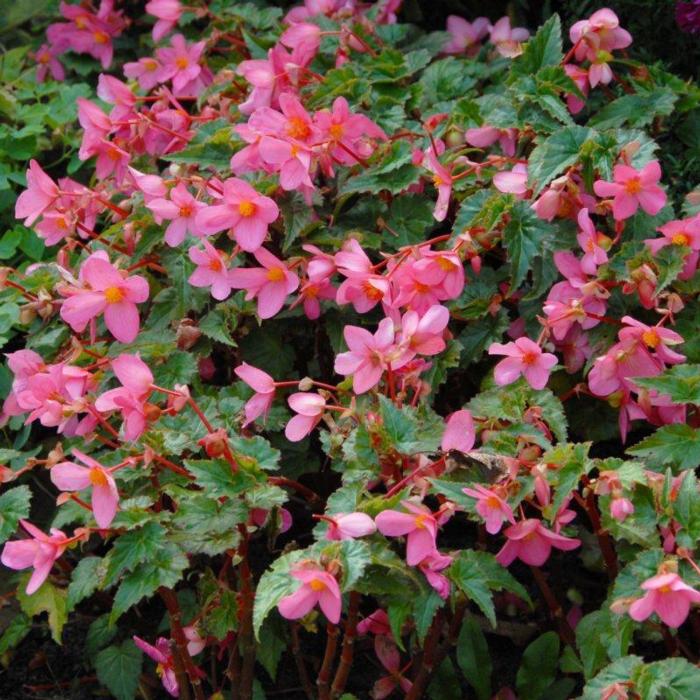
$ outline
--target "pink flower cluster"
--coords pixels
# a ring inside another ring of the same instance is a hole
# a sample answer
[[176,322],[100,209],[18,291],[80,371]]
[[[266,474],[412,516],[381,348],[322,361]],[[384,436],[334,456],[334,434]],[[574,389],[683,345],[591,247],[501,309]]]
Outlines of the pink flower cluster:
[[444,53],[475,55],[481,47],[481,41],[488,36],[490,42],[501,56],[508,58],[514,58],[522,53],[522,43],[526,41],[530,35],[527,29],[519,27],[513,28],[509,16],[504,16],[492,25],[486,17],[478,17],[472,23],[458,16],[452,15],[447,18],[447,31],[450,35],[450,39],[443,49]]

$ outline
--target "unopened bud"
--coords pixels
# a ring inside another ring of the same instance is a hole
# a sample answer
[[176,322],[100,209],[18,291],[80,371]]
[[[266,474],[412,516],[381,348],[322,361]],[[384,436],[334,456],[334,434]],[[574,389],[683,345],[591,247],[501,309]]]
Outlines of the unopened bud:
[[207,455],[211,458],[217,458],[225,454],[228,446],[228,437],[226,431],[223,429],[219,429],[207,435],[198,441],[198,444],[204,448]]
[[184,173],[184,169],[182,165],[178,163],[171,163],[168,169],[170,173],[173,177],[182,177]]
[[307,392],[312,390],[313,386],[313,380],[309,377],[305,377],[300,380],[298,387],[300,391]]

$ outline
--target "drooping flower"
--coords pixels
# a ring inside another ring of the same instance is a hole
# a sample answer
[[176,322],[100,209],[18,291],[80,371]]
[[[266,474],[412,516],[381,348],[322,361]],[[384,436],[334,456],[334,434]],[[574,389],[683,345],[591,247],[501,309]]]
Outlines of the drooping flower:
[[584,252],[581,262],[581,269],[587,274],[596,275],[598,266],[604,264],[609,260],[605,249],[601,247],[601,243],[605,243],[607,237],[597,231],[591,219],[587,208],[582,208],[578,215],[578,222],[580,230],[577,236],[577,240]]
[[298,392],[291,395],[287,399],[290,407],[296,412],[296,415],[290,419],[285,428],[285,436],[292,442],[297,442],[303,439],[312,432],[321,420],[326,406],[326,401],[323,397],[316,393],[310,392]]
[[147,13],[157,18],[157,20],[152,31],[152,36],[154,41],[158,41],[168,34],[177,24],[185,9],[178,0],[149,0],[145,7]]
[[462,492],[471,497],[477,499],[476,510],[479,515],[481,515],[485,522],[487,532],[491,534],[495,534],[499,532],[504,522],[509,522],[515,525],[515,521],[512,509],[504,499],[492,488],[487,488],[481,484],[477,484],[472,488],[464,488]]
[[475,431],[474,424],[471,412],[465,409],[461,409],[451,414],[446,421],[446,425],[441,442],[441,450],[445,451],[458,450],[465,453],[470,451],[473,448],[475,440]]
[[434,552],[426,557],[418,564],[418,568],[422,571],[431,587],[436,591],[441,598],[446,599],[449,595],[451,587],[450,581],[444,574],[439,573],[452,564],[453,557],[449,555],[445,555],[438,552]]
[[328,525],[325,536],[329,540],[337,541],[351,539],[368,535],[374,533],[378,527],[369,515],[359,512],[351,513],[333,513],[322,518]]
[[494,377],[497,384],[503,386],[513,383],[522,375],[531,387],[537,390],[543,389],[547,383],[551,369],[557,362],[556,356],[550,353],[545,353],[539,345],[525,336],[507,344],[492,343],[487,352],[491,355],[505,355],[506,359],[499,361],[494,370]]
[[45,173],[36,160],[32,159],[26,173],[27,189],[20,194],[15,205],[15,218],[24,219],[25,226],[31,226],[38,217],[55,202],[59,195],[59,189],[55,182]]
[[450,39],[443,49],[444,52],[450,54],[472,53],[473,49],[477,47],[480,41],[484,39],[489,33],[491,29],[491,25],[488,19],[484,17],[478,17],[471,23],[461,17],[454,15],[447,16],[446,27],[447,31],[450,35]]
[[340,589],[336,578],[325,569],[307,567],[302,565],[290,571],[290,576],[301,582],[301,586],[293,593],[282,598],[278,604],[279,613],[287,619],[293,620],[306,616],[317,603],[331,624],[337,624],[340,618],[342,603]]
[[504,530],[507,541],[495,558],[504,566],[508,566],[517,558],[527,564],[534,566],[540,566],[546,562],[550,555],[552,548],[568,551],[578,548],[582,542],[578,539],[566,537],[546,529],[538,519],[524,519]]
[[490,34],[490,41],[495,45],[498,52],[503,56],[507,58],[514,58],[518,56],[522,53],[522,43],[528,39],[530,34],[528,30],[520,27],[512,28],[509,17],[505,16],[500,19],[492,26]]
[[170,192],[169,199],[161,198],[154,198],[146,202],[146,206],[154,213],[156,221],[159,225],[163,219],[170,222],[165,232],[164,241],[173,248],[183,242],[187,233],[199,236],[199,230],[196,224],[196,215],[205,205],[191,194],[184,183],[179,183]]
[[204,251],[196,246],[189,247],[189,257],[197,266],[188,279],[189,284],[198,287],[211,287],[211,296],[220,301],[228,298],[234,286],[231,281],[231,271],[228,267],[225,253],[213,247],[207,240],[203,238]]
[[173,656],[170,646],[169,640],[163,637],[158,638],[154,647],[137,636],[133,636],[132,638],[137,647],[157,663],[156,671],[160,678],[164,688],[172,697],[179,697],[179,687],[175,670]]
[[402,500],[402,504],[408,512],[404,512],[392,510],[384,510],[376,516],[375,521],[378,529],[382,534],[393,537],[407,535],[406,561],[409,566],[415,566],[426,557],[436,552],[436,541],[438,525],[437,520],[430,509],[425,506]]
[[658,161],[651,161],[639,171],[630,166],[622,164],[616,165],[613,170],[613,182],[599,180],[594,183],[594,192],[600,197],[613,197],[612,209],[614,218],[619,221],[624,220],[634,215],[639,207],[650,216],[656,215],[664,206],[666,202],[666,195],[658,184],[661,178],[661,169]]
[[275,390],[275,384],[274,380],[270,375],[255,367],[244,362],[233,370],[237,376],[254,390],[255,394],[246,403],[244,408],[245,412],[245,422],[242,427],[246,427],[260,416],[266,416],[274,400]]
[[65,78],[65,71],[63,66],[58,59],[56,54],[49,45],[44,44],[35,52],[34,57],[37,63],[37,68],[36,79],[39,84],[46,79],[48,73],[50,72],[52,78],[57,81],[63,81]]
[[643,597],[634,601],[629,608],[629,615],[636,621],[640,622],[648,618],[652,613],[656,613],[663,622],[670,627],[676,628],[683,624],[689,613],[691,604],[700,602],[700,592],[687,585],[677,573],[660,573],[641,584],[641,588],[646,591]]
[[92,486],[92,504],[93,514],[100,528],[108,528],[115,516],[118,509],[119,493],[112,473],[115,469],[105,467],[96,460],[74,448],[72,451],[76,458],[86,466],[81,466],[72,462],[65,461],[57,464],[50,469],[50,477],[55,486],[63,491],[81,491]]

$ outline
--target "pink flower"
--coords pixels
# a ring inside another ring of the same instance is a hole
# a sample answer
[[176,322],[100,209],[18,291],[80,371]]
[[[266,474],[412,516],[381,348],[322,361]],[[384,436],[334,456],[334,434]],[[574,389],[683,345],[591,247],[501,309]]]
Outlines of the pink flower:
[[433,173],[433,183],[438,192],[438,196],[433,215],[436,221],[442,221],[446,218],[449,206],[452,188],[452,176],[449,170],[440,163],[433,149],[429,148],[426,152],[423,160],[423,164],[429,171]]
[[206,640],[201,637],[196,626],[193,625],[183,626],[183,632],[187,640],[187,651],[189,655],[193,657],[200,653],[206,646]]
[[475,432],[473,419],[470,411],[463,409],[451,414],[448,418],[441,442],[441,450],[446,452],[452,450],[458,450],[465,453],[470,451],[473,448],[475,440]]
[[432,512],[425,506],[416,504],[409,501],[401,501],[408,513],[391,510],[385,510],[378,514],[375,519],[378,530],[384,535],[393,537],[407,535],[406,561],[409,566],[415,566],[425,558],[437,552],[436,547],[436,542],[438,523]]
[[244,251],[253,252],[259,249],[267,234],[269,224],[275,221],[279,215],[278,206],[271,198],[261,195],[245,181],[237,178],[231,178],[224,181],[222,203],[205,208],[198,213],[196,220],[197,228],[201,234],[210,235],[226,229],[233,229],[234,238]]
[[275,390],[275,383],[272,377],[266,373],[244,362],[235,368],[234,372],[238,377],[256,391],[252,398],[247,401],[244,408],[245,412],[245,422],[242,427],[245,427],[262,415],[266,417],[274,400]]
[[51,534],[47,535],[27,521],[22,519],[20,523],[32,539],[19,540],[8,542],[4,546],[0,560],[7,567],[16,570],[22,570],[28,568],[34,569],[26,588],[26,594],[31,595],[37,591],[47,578],[55,561],[60,557],[72,539],[67,537],[62,531],[54,528],[51,529]]
[[658,186],[661,176],[661,169],[658,161],[651,161],[639,171],[628,165],[616,165],[613,170],[613,176],[614,182],[599,180],[594,183],[594,192],[600,197],[613,197],[613,217],[619,221],[631,217],[637,210],[639,206],[649,215],[654,216],[663,208],[666,202],[666,196],[663,190]]
[[[590,82],[588,70],[572,64],[565,64],[564,69],[568,77],[574,82],[581,93],[583,94],[584,98],[588,96],[589,90],[589,82]],[[572,115],[578,114],[585,106],[585,100],[574,93],[567,93],[566,97],[567,101],[567,106]]]
[[342,603],[341,595],[337,580],[331,574],[324,570],[315,568],[306,568],[302,566],[290,571],[290,575],[301,582],[301,586],[293,594],[283,597],[278,604],[279,613],[287,619],[295,620],[305,616],[317,603],[331,624],[337,624],[340,618]]
[[166,81],[161,63],[155,57],[142,57],[136,62],[128,62],[123,65],[124,75],[128,78],[137,79],[139,86],[142,90],[149,91],[157,85]]
[[115,516],[118,508],[119,495],[115,481],[112,475],[114,468],[107,468],[89,456],[73,448],[72,452],[78,460],[87,466],[81,466],[71,462],[62,462],[51,468],[50,473],[51,480],[57,488],[63,491],[81,491],[92,486],[92,506],[95,519],[100,528],[108,528]]
[[506,359],[499,362],[495,367],[494,374],[496,384],[503,386],[513,383],[522,375],[531,387],[537,390],[543,389],[547,383],[551,369],[557,364],[557,357],[550,353],[544,353],[539,345],[525,336],[507,344],[492,343],[487,352],[491,355],[505,355]]
[[515,521],[512,509],[504,499],[493,490],[478,484],[473,488],[464,488],[462,492],[471,497],[477,499],[476,510],[479,515],[481,515],[485,522],[487,532],[491,534],[497,534],[501,529],[503,522],[509,522],[515,525]]
[[230,284],[233,289],[246,289],[246,301],[257,297],[257,312],[261,319],[267,319],[276,315],[284,305],[287,296],[296,290],[299,284],[298,276],[289,270],[286,265],[272,254],[263,248],[258,248],[253,254],[256,259],[262,266],[258,268],[236,268],[229,273]]
[[526,564],[534,566],[541,566],[546,562],[550,555],[552,547],[566,551],[574,550],[581,545],[580,540],[563,536],[546,529],[538,519],[525,519],[507,528],[504,532],[508,540],[495,558],[504,566],[509,566],[514,559],[518,558]]
[[160,73],[161,80],[172,80],[173,91],[175,95],[198,95],[206,84],[201,81],[202,67],[200,63],[206,45],[205,41],[188,44],[182,34],[177,34],[172,37],[170,46],[157,49],[155,53],[162,66]]
[[132,441],[138,439],[145,429],[147,421],[146,414],[146,402],[152,390],[153,382],[153,376],[147,365],[142,361],[138,353],[135,355],[123,354],[112,360],[111,366],[114,373],[121,383],[123,387],[109,390],[97,398],[95,402],[96,409],[101,412],[120,411],[124,420],[123,429],[125,439]]
[[633,504],[629,499],[622,497],[613,497],[610,502],[610,513],[612,517],[620,522],[624,522],[626,518],[634,513],[635,509]]
[[195,223],[196,214],[206,205],[194,198],[184,183],[180,183],[170,191],[170,199],[160,198],[151,199],[145,204],[155,215],[156,222],[160,224],[164,220],[171,221],[165,232],[164,241],[173,248],[183,242],[187,233],[198,235],[199,231]]
[[326,406],[326,402],[324,398],[318,394],[311,392],[298,392],[291,395],[287,399],[290,407],[297,413],[287,424],[285,428],[285,436],[292,442],[297,442],[303,439],[312,432],[321,420]]
[[391,695],[398,686],[405,693],[410,691],[412,687],[412,682],[403,675],[406,669],[401,670],[401,663],[399,651],[394,641],[387,636],[383,635],[379,635],[375,637],[375,652],[383,667],[388,671],[390,675],[382,677],[376,681],[370,694],[373,700],[383,700]]
[[352,539],[368,535],[374,533],[377,528],[375,523],[369,515],[359,512],[347,513],[335,513],[329,516],[322,516],[322,519],[328,523],[328,528],[325,535],[326,539],[334,541]]
[[152,31],[152,36],[154,41],[158,41],[170,32],[177,24],[184,10],[179,0],[151,0],[144,6],[147,13],[157,18],[158,21],[155,24]]
[[488,19],[484,17],[478,17],[471,23],[461,17],[454,15],[447,16],[446,28],[450,36],[450,40],[443,49],[444,52],[450,54],[471,53],[478,43],[488,35],[491,29],[491,25]]
[[493,178],[493,184],[500,192],[515,194],[519,199],[524,198],[528,190],[528,177],[527,166],[518,162],[511,171],[500,171],[495,174]]
[[619,331],[619,340],[634,339],[641,342],[646,350],[655,358],[662,362],[670,365],[683,363],[686,359],[685,355],[671,350],[670,346],[680,345],[685,341],[679,333],[659,325],[655,326],[649,326],[629,316],[624,316],[621,320],[625,326]]
[[529,37],[529,33],[527,29],[521,28],[512,28],[509,16],[504,16],[493,25],[491,29],[490,40],[496,47],[497,51],[503,56],[507,58],[514,58],[518,56],[522,53],[522,42],[526,41]]
[[146,301],[149,295],[149,288],[146,279],[140,276],[127,276],[115,268],[109,261],[107,254],[102,250],[90,255],[80,268],[80,279],[85,286],[81,288],[75,287],[65,287],[59,290],[66,298],[62,305],[60,313],[61,317],[76,332],[82,332],[93,318],[103,313],[106,327],[119,342],[130,343],[136,338],[139,330],[139,316],[136,304]]
[[196,287],[211,287],[211,293],[214,298],[221,301],[229,297],[233,286],[231,279],[231,272],[227,265],[227,261],[223,252],[215,248],[206,240],[202,240],[204,251],[195,246],[189,248],[189,257],[198,266],[188,279],[189,283]]
[[478,148],[487,148],[498,141],[504,154],[511,157],[515,155],[516,140],[518,133],[516,129],[504,129],[493,127],[486,125],[486,126],[471,128],[465,132],[465,139],[469,144]]
[[589,213],[587,208],[582,208],[578,215],[578,223],[581,230],[577,236],[577,240],[579,244],[584,251],[584,255],[581,260],[581,269],[587,274],[593,275],[597,274],[597,267],[607,262],[608,258],[606,251],[600,246],[600,242],[606,239],[604,235],[596,231],[595,227],[590,218]]
[[594,61],[600,52],[610,52],[628,47],[632,42],[632,38],[630,34],[619,26],[619,20],[616,14],[609,8],[602,8],[592,14],[589,19],[576,22],[570,29],[570,38],[575,47],[575,59],[580,62],[584,60]]
[[339,374],[347,376],[353,374],[353,389],[356,394],[362,394],[376,386],[380,380],[385,369],[389,366],[394,348],[394,325],[391,319],[385,318],[380,322],[377,330],[374,335],[365,329],[357,326],[346,326],[343,332],[344,338],[349,350],[336,356],[334,369]]
[[417,312],[411,310],[406,312],[401,321],[401,331],[399,337],[399,347],[405,351],[401,359],[401,363],[407,362],[418,354],[431,356],[441,353],[446,347],[443,335],[449,321],[449,312],[447,308],[441,305],[433,305],[420,317]]
[[57,81],[63,81],[65,78],[65,71],[62,65],[56,56],[56,54],[48,44],[42,44],[34,55],[37,65],[36,81],[40,83],[44,81],[49,71],[53,79]]
[[47,208],[51,207],[59,196],[59,188],[49,176],[45,173],[36,160],[31,159],[29,168],[26,173],[27,189],[19,195],[15,205],[15,218],[24,219],[25,226],[31,226],[34,222]]
[[133,636],[133,640],[137,647],[157,663],[156,670],[161,679],[164,689],[173,697],[179,697],[179,687],[175,670],[173,657],[169,642],[164,636],[157,639],[155,646],[149,644],[137,636]]
[[677,573],[661,573],[645,581],[640,587],[646,591],[643,597],[634,601],[629,608],[629,616],[636,621],[640,622],[648,618],[652,613],[656,613],[665,625],[675,628],[679,627],[685,620],[689,613],[691,603],[700,603],[700,592],[687,585]]
[[655,254],[661,249],[669,245],[676,245],[689,247],[692,251],[687,255],[685,264],[679,278],[683,280],[690,279],[696,271],[700,257],[700,214],[691,218],[670,221],[657,229],[662,234],[662,238],[650,239],[645,239],[645,245]]
[[360,635],[365,635],[370,633],[382,636],[391,637],[392,633],[389,618],[386,612],[379,608],[359,622],[357,626],[357,633]]
[[445,599],[449,596],[451,585],[447,577],[440,573],[452,563],[453,559],[451,556],[442,554],[438,552],[433,552],[420,561],[418,567],[426,577],[429,584],[434,588],[441,598]]

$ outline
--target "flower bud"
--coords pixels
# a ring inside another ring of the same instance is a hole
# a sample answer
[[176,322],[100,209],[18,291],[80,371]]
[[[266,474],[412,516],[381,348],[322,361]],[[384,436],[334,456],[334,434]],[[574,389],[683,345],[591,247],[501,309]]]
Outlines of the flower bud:
[[207,435],[198,441],[198,444],[204,448],[208,457],[213,458],[221,457],[226,452],[228,445],[228,437],[226,431],[223,429],[219,429]]
[[183,350],[188,350],[194,346],[202,335],[201,331],[193,320],[188,318],[184,318],[179,323],[176,332],[176,341],[178,349]]

